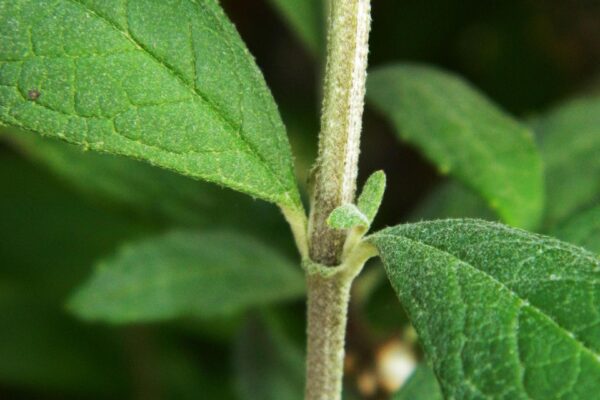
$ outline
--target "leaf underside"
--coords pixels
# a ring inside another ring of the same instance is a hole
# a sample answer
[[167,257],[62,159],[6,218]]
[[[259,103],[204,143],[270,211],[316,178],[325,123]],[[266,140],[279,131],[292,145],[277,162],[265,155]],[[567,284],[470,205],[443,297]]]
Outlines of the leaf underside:
[[210,317],[227,316],[250,307],[297,298],[304,293],[304,280],[299,270],[291,263],[264,245],[247,236],[235,233],[197,233],[181,231],[135,243],[123,248],[116,256],[100,263],[91,279],[77,292],[70,302],[70,307],[76,314],[85,319],[119,323],[162,320],[186,316]]
[[405,225],[386,229],[374,235],[371,240],[378,247],[390,280],[418,332],[427,355],[435,369],[446,398],[469,399],[589,399],[591,393],[600,393],[600,259],[587,251],[554,239],[493,223],[476,220],[446,220]]
[[227,19],[216,0],[17,0],[0,3],[0,119],[3,123],[63,139],[90,149],[134,157],[188,176],[209,180],[288,207],[301,208],[295,183],[290,148],[275,104],[261,74],[233,26]]
[[525,228],[535,228],[541,218],[544,191],[541,160],[536,150],[531,132],[525,127],[501,111],[476,89],[453,75],[434,68],[420,65],[399,64],[376,69],[369,74],[367,97],[376,108],[391,119],[399,136],[403,139],[419,147],[432,162],[436,163],[443,174],[450,173],[481,194],[507,223]]

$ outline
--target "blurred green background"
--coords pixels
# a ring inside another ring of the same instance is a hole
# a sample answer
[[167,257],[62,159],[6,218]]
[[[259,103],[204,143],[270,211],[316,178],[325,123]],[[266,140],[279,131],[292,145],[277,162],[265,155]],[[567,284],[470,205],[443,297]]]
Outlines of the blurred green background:
[[[88,277],[96,260],[113,254],[120,243],[147,237],[177,227],[204,229],[235,226],[269,244],[275,244],[288,259],[297,260],[290,235],[274,206],[258,203],[224,190],[208,189],[215,203],[228,204],[236,216],[211,211],[211,206],[198,205],[198,216],[179,213],[190,200],[184,193],[180,205],[165,205],[160,203],[161,188],[152,188],[146,195],[155,198],[150,208],[141,211],[130,201],[109,201],[98,193],[80,188],[67,175],[49,171],[33,150],[6,137],[0,146],[0,399],[266,399],[257,382],[274,387],[290,385],[278,399],[301,399],[304,313],[302,299],[217,319],[182,318],[176,321],[115,327],[100,323],[80,322],[64,306],[72,291]],[[396,61],[420,61],[438,65],[462,75],[513,115],[527,119],[576,94],[597,92],[600,87],[600,2],[592,0],[553,1],[547,0],[458,1],[444,0],[374,0],[370,63],[373,67]],[[299,179],[304,183],[316,152],[321,64],[318,50],[309,52],[269,1],[229,0],[222,2],[262,70],[285,120],[296,157]],[[388,174],[388,187],[377,226],[403,223],[447,180],[413,148],[398,143],[388,123],[366,106],[359,181],[381,168]],[[348,393],[360,392],[364,372],[374,368],[380,349],[404,332],[404,317],[390,290],[369,268],[357,291],[361,303],[351,310],[349,350],[357,365],[348,366]],[[83,163],[67,166],[76,174],[85,174]],[[374,390],[372,398],[385,398],[384,390]],[[121,191],[107,184],[106,192]]]

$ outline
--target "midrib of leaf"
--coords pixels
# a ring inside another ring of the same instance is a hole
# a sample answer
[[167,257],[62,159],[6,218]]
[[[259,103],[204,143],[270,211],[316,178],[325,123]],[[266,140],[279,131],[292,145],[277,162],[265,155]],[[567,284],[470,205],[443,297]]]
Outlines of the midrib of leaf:
[[[163,61],[141,42],[135,38],[135,34],[129,30],[128,0],[124,1],[124,10],[127,29],[125,31],[121,29],[107,17],[90,8],[80,0],[67,0],[80,7],[85,11],[102,20],[112,28],[121,34],[135,46],[149,56],[152,60],[163,68],[173,77],[178,80],[181,85],[189,90],[193,96],[197,96],[212,109],[219,118],[236,134],[245,147],[245,151],[252,156],[258,158],[263,165],[271,174],[275,179],[278,186],[282,188],[289,203],[299,207],[298,200],[294,198],[290,194],[290,189],[284,184],[279,175],[273,169],[263,156],[245,137],[242,133],[242,127],[238,126],[225,115],[220,108],[211,101],[206,95],[199,91],[195,79],[191,87],[183,76],[175,69]],[[195,61],[196,57],[193,44],[193,34],[189,38],[192,46],[192,55],[194,62],[193,69],[195,77],[196,71]],[[223,27],[221,22],[217,15],[209,7],[201,11],[209,11],[222,29]],[[187,0],[195,6],[199,8],[199,4],[194,0]],[[227,46],[232,46],[228,41]],[[156,105],[162,105],[162,103]]]
[[[517,304],[520,309],[528,308],[532,312],[537,314],[554,326],[564,336],[575,342],[581,350],[586,352],[595,357],[595,358],[600,365],[600,354],[589,348],[585,344],[579,340],[575,334],[568,329],[562,326],[550,316],[535,305],[520,296],[504,283],[493,276],[481,270],[469,263],[461,259],[452,253],[440,249],[436,247],[420,241],[409,238],[405,236],[378,233],[373,236],[384,237],[394,240],[400,239],[405,240],[415,247],[419,246],[429,249],[431,253],[439,252],[447,255],[458,261],[460,265],[466,266],[476,274],[488,279],[500,287],[500,289],[506,291],[509,296],[517,300]],[[600,284],[598,281],[587,282],[595,284]],[[457,270],[455,267],[455,274]]]

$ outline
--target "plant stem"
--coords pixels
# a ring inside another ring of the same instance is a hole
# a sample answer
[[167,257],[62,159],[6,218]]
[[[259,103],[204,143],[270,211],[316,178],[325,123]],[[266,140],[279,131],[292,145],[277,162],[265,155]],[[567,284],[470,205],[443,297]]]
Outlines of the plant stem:
[[329,229],[326,222],[330,213],[337,207],[354,201],[364,100],[370,23],[370,0],[329,0],[327,54],[323,94],[323,105],[319,143],[319,154],[315,168],[314,184],[308,235],[309,258],[305,258],[304,265],[307,276],[308,315],[307,366],[305,400],[341,400],[345,338],[350,289],[353,280],[369,257],[376,254],[372,246],[357,241],[343,253],[347,232]]
[[307,367],[305,400],[341,400],[343,371],[344,351],[348,307],[352,282],[367,260],[376,254],[375,248],[367,243],[360,243],[348,257],[342,265],[333,268],[313,263],[309,261],[304,264],[307,276],[308,300],[308,320]]
[[308,349],[305,400],[332,400],[341,398],[343,370],[344,347],[347,317],[347,310],[350,292],[350,282],[338,276],[326,277],[319,274],[307,275],[308,301],[308,331],[318,333],[308,335]]
[[309,228],[309,245],[310,257],[313,261],[330,266],[339,264],[346,234],[342,231],[331,230],[325,221],[333,209],[345,203],[353,202],[355,193],[360,139],[364,101],[370,19],[370,0],[330,0],[328,23],[328,32],[327,55],[324,86],[324,95],[319,144],[319,155],[315,169],[315,179]]

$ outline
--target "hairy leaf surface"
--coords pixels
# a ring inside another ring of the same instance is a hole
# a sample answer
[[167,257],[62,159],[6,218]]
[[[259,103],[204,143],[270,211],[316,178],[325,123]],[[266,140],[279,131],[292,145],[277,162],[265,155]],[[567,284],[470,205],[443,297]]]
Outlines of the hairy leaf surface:
[[469,399],[589,399],[590,393],[600,392],[600,258],[581,248],[547,237],[489,222],[474,220],[446,220],[405,225],[386,229],[374,235],[371,240],[379,249],[389,278],[420,336],[424,348],[435,369],[446,398]]
[[212,181],[287,207],[301,208],[295,181],[289,145],[275,104],[261,74],[237,33],[215,0],[57,0],[51,1],[18,0],[0,2],[0,119],[3,123],[63,139],[90,149],[130,156],[193,177]]
[[291,263],[267,247],[249,237],[234,233],[196,233],[174,232],[124,247],[116,256],[100,263],[92,277],[71,299],[70,306],[78,315],[86,319],[101,320],[116,323],[157,320],[193,315],[207,318],[231,314],[250,307],[296,298],[304,292],[304,280],[299,270]]
[[327,219],[327,224],[334,229],[348,229],[359,226],[367,228],[370,224],[368,217],[363,214],[354,204],[345,204],[334,209]]
[[529,130],[500,110],[476,89],[464,81],[448,73],[427,66],[399,64],[377,69],[369,74],[367,97],[375,107],[392,120],[401,138],[419,147],[427,157],[437,164],[441,172],[453,174],[467,185],[481,193],[508,223],[527,228],[535,228],[543,210],[543,186],[542,165]]

